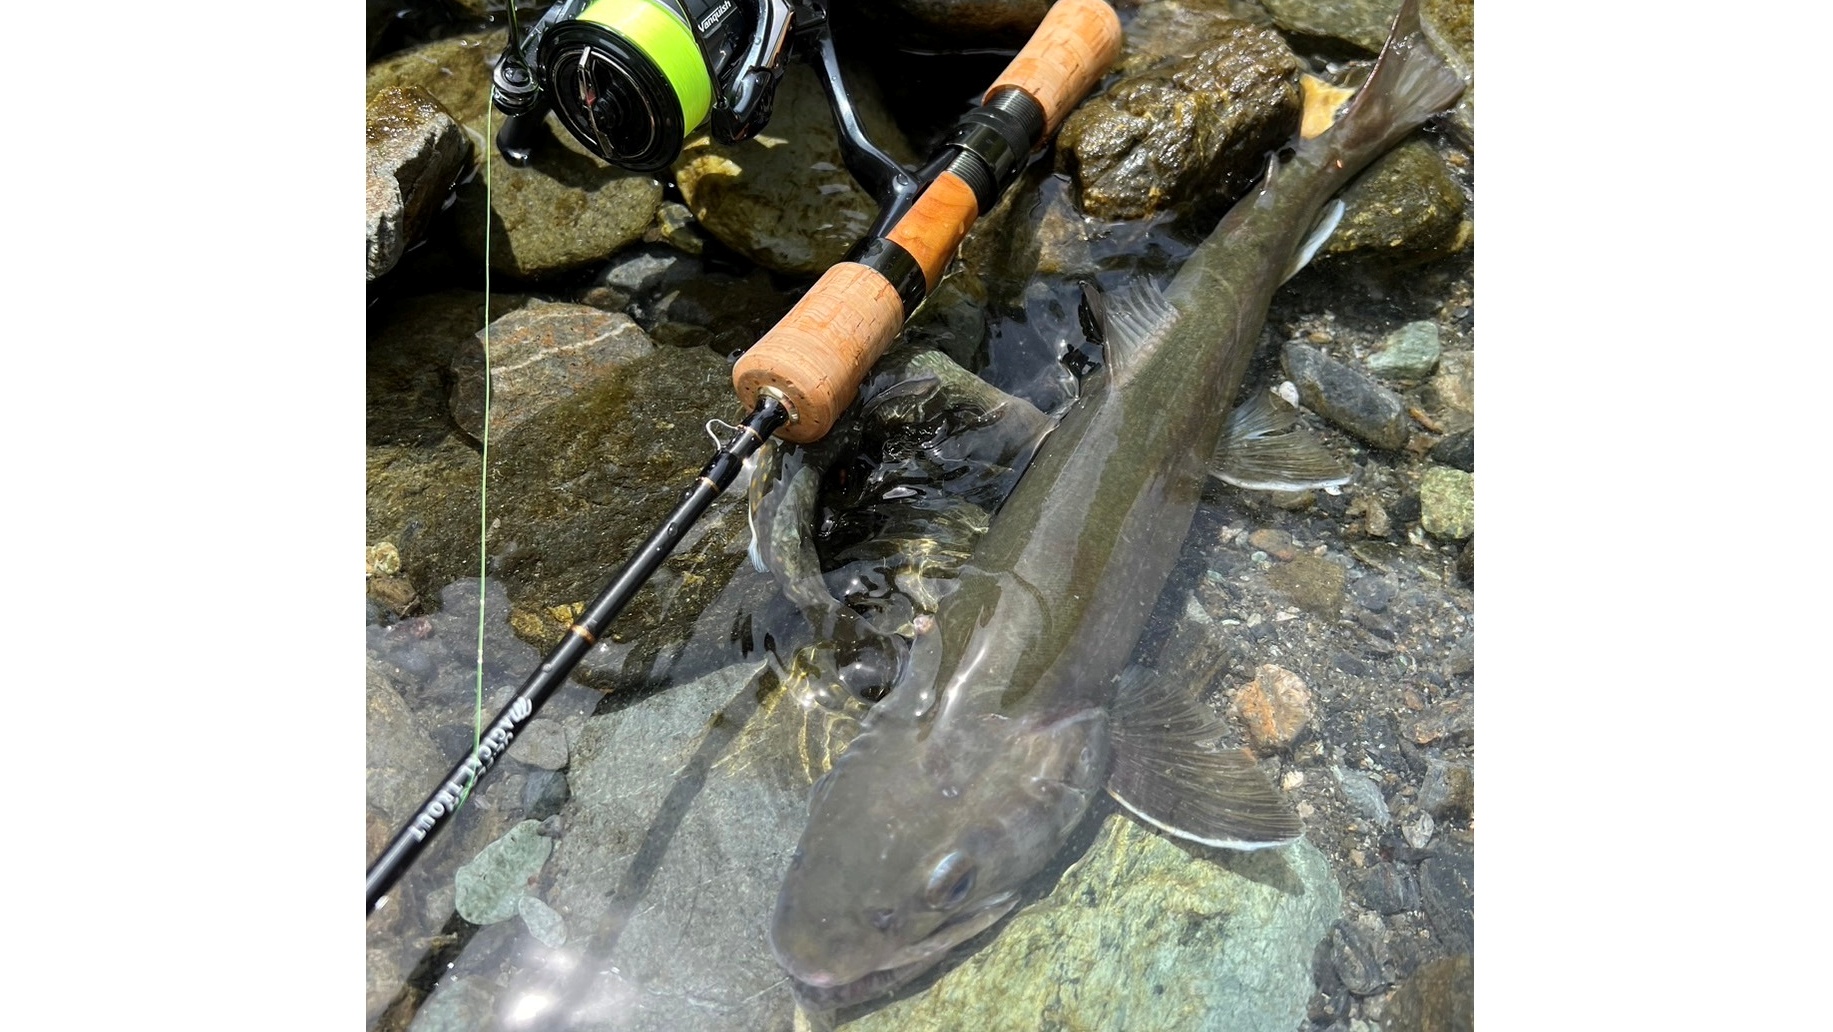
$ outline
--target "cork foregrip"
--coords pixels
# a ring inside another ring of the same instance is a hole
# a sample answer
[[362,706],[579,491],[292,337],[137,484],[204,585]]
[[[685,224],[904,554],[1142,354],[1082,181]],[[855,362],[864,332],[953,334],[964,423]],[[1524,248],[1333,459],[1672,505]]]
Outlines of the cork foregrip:
[[872,365],[882,356],[904,321],[903,303],[893,285],[876,271],[858,263],[844,262],[831,266],[790,311],[738,360],[733,373],[734,388],[747,408],[755,409],[760,391],[768,387],[777,391],[792,413],[792,420],[777,431],[777,436],[794,443],[809,443],[824,437],[852,399]]
[[971,186],[951,172],[942,172],[921,194],[910,209],[885,236],[909,252],[923,270],[926,292],[934,290],[953,255],[979,213],[978,202]]
[[1118,56],[1122,43],[1122,31],[1116,12],[1103,0],[1060,0],[1052,6],[1029,41],[989,88],[987,95],[1005,86],[1016,86],[1036,100],[1046,113],[1046,136],[1053,134],[1071,109],[1089,92]]

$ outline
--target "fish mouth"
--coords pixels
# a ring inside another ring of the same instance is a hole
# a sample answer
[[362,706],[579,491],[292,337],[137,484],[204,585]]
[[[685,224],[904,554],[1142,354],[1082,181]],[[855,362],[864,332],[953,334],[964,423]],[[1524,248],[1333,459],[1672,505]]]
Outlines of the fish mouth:
[[990,927],[1012,910],[1018,900],[1016,892],[1006,892],[989,898],[976,910],[956,915],[922,940],[897,950],[883,966],[848,981],[823,971],[790,972],[793,989],[806,1009],[828,1010],[864,1001],[890,992],[910,981],[937,963],[955,947]]

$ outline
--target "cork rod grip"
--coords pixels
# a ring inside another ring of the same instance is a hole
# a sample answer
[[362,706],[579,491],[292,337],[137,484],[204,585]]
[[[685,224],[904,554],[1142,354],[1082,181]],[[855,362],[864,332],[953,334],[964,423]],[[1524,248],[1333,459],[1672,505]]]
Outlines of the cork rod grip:
[[856,395],[858,387],[876,360],[883,355],[904,321],[903,304],[894,286],[875,270],[851,261],[832,265],[784,317],[740,358],[733,372],[734,387],[745,407],[755,410],[761,392],[774,392],[790,411],[793,419],[778,430],[777,436],[794,443],[807,444],[824,437]]
[[987,96],[1004,87],[1016,86],[1037,101],[1046,114],[1046,135],[1054,134],[1064,117],[1097,82],[1117,57],[1122,46],[1122,31],[1117,15],[1105,0],[1057,0],[1026,44],[987,91]]

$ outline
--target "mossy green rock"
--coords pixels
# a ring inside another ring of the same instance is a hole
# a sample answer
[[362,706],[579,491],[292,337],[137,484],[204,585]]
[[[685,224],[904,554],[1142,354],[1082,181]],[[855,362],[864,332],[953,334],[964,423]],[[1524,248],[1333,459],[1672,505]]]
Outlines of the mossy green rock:
[[1287,1032],[1302,1025],[1313,989],[1312,953],[1342,910],[1341,892],[1322,854],[1306,841],[1275,851],[1233,852],[1177,843],[1122,814],[1112,814],[1086,855],[1068,869],[1048,897],[1026,907],[1000,928],[995,938],[927,989],[846,1024],[848,1032],[976,1029],[993,1032],[1041,1029],[1226,1029],[1232,1032]]
[[1415,137],[1378,159],[1340,194],[1345,206],[1343,218],[1322,249],[1324,254],[1370,256],[1401,264],[1426,261],[1453,253],[1470,243],[1465,219],[1469,199],[1431,143]]
[[1428,533],[1442,539],[1459,540],[1470,537],[1474,532],[1474,478],[1472,474],[1448,467],[1434,466],[1425,471],[1420,483],[1421,527]]
[[1437,365],[1441,354],[1440,334],[1437,324],[1425,319],[1404,325],[1387,336],[1378,350],[1369,355],[1366,362],[1370,370],[1380,375],[1409,380],[1417,380],[1429,375]]

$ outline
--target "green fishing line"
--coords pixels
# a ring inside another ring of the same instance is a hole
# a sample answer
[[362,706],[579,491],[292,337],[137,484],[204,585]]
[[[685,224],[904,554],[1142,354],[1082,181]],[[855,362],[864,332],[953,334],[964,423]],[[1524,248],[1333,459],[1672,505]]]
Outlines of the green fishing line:
[[[479,493],[479,603],[476,650],[473,754],[480,748],[484,713],[484,662],[487,592],[487,506],[488,454],[491,418],[491,359],[490,344],[491,260],[492,166],[491,157],[493,133],[491,104],[486,104],[484,143],[485,200],[484,211],[484,291],[482,340],[483,360],[482,365],[483,391]],[[463,805],[478,776],[474,774],[459,795],[458,807]]]

